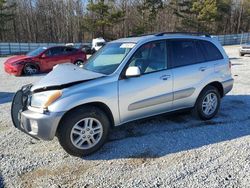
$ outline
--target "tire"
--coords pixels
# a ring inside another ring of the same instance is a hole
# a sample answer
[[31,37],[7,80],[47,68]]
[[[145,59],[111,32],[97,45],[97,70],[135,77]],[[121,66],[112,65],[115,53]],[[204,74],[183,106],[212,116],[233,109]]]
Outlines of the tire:
[[[65,151],[71,155],[81,157],[86,156],[96,151],[103,146],[108,136],[109,131],[110,127],[110,123],[108,118],[106,114],[100,109],[96,107],[90,106],[84,106],[83,108],[79,108],[68,113],[63,119],[58,129],[57,136],[59,140],[60,145],[64,148]],[[92,119],[92,124],[90,123]],[[89,144],[91,142],[92,146]],[[93,141],[94,138],[95,144]]]
[[245,55],[241,53],[239,54],[241,57]]
[[[194,113],[199,119],[206,120],[212,119],[218,112],[220,105],[220,95],[217,89],[218,88],[216,88],[212,86],[206,86],[201,92],[196,102],[194,110]],[[210,100],[214,102],[208,102],[209,98],[210,95]],[[211,108],[210,109],[210,110],[207,109]]]
[[26,63],[23,68],[23,74],[26,75],[31,75],[39,73],[39,67],[37,65],[30,63]]
[[76,60],[74,64],[80,67],[83,67],[84,63],[82,60],[77,60],[77,62]]

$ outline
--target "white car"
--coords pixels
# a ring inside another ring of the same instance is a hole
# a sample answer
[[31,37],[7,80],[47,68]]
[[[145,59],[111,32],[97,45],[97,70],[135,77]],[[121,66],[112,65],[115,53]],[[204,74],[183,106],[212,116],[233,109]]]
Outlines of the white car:
[[240,56],[244,56],[246,54],[250,54],[250,42],[242,45],[241,45],[239,54]]
[[106,41],[102,38],[95,38],[97,39],[93,39],[92,42],[92,51],[95,52],[99,50],[100,48],[106,44]]

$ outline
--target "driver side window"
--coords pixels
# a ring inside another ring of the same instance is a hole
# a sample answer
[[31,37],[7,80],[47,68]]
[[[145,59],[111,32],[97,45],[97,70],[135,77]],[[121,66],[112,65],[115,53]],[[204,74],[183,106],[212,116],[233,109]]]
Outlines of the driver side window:
[[163,70],[167,68],[167,61],[166,42],[164,41],[155,41],[157,42],[152,42],[142,45],[134,54],[131,59],[129,63],[129,66],[136,66],[140,68],[141,72],[141,74],[144,74],[153,72]]

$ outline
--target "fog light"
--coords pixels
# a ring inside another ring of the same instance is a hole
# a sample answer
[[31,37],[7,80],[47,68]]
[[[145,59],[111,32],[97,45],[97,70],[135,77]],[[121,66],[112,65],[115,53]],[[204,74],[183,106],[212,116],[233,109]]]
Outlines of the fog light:
[[30,120],[31,132],[35,134],[39,133],[38,132],[38,126],[37,121],[33,120]]

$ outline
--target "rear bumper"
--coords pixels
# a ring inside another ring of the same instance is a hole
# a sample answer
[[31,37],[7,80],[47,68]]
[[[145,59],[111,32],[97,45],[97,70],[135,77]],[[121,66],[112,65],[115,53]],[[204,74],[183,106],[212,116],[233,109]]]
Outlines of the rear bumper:
[[240,49],[240,53],[243,54],[250,54],[250,49]]
[[16,128],[17,128],[22,131],[29,135],[38,139],[47,140],[51,140],[54,138],[60,120],[64,113],[65,112],[51,113],[53,112],[40,113],[29,110],[25,110],[25,111],[19,113],[19,121],[20,121]]
[[223,82],[222,83],[223,88],[224,92],[224,96],[225,95],[231,91],[233,87],[234,79],[230,79],[228,80],[227,80]]

